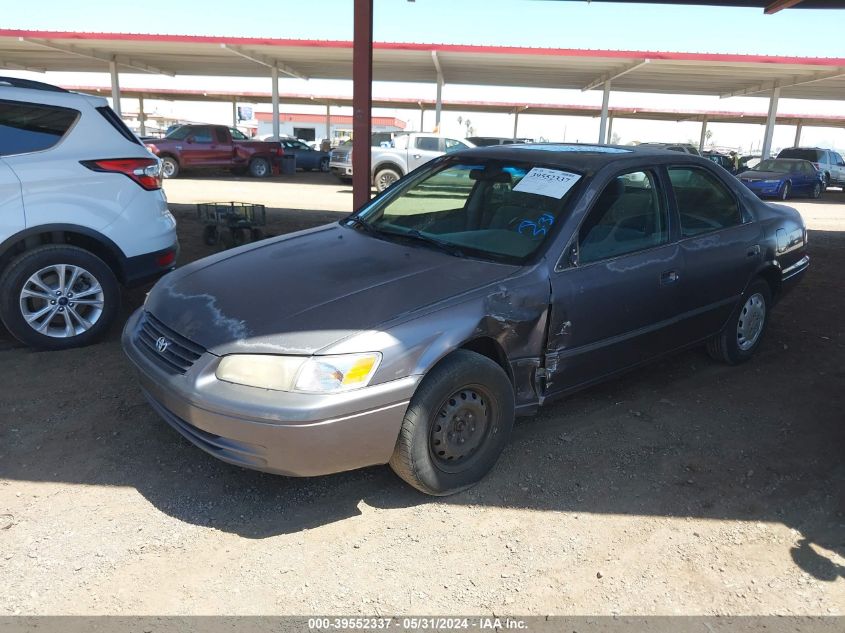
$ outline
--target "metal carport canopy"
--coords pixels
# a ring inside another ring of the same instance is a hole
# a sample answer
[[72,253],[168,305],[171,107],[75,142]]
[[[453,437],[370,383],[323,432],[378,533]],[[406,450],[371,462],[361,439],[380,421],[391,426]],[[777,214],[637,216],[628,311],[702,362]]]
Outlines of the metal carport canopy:
[[[373,44],[373,76],[375,80],[437,83],[439,66],[444,83],[567,89],[597,89],[611,79],[614,91],[733,96],[738,95],[767,95],[779,85],[781,98],[838,99],[845,97],[845,58],[818,58],[733,54],[565,49],[439,44],[377,42]],[[328,79],[352,79],[352,42],[153,34],[59,32],[0,29],[0,67],[41,71],[104,72],[113,61],[121,72],[140,72],[182,75],[266,77],[274,65],[282,76]]]
[[[742,112],[707,110],[683,110],[611,106],[608,110],[611,118],[687,122],[730,123],[765,125],[767,118],[766,112]],[[450,111],[511,114],[517,111],[521,114],[596,117],[601,115],[600,107],[590,105],[479,101],[442,101],[442,109]],[[132,99],[142,98],[147,100],[262,103],[271,103],[271,94],[264,92],[232,92],[155,88],[121,88],[122,97]],[[841,128],[845,128],[845,115],[832,115],[789,113],[778,113],[777,120],[778,125],[796,125]],[[297,105],[350,107],[353,101],[347,96],[295,94],[280,94],[280,103],[287,105]],[[432,111],[437,103],[431,99],[391,98],[374,98],[371,105],[375,108],[394,109],[418,109]],[[110,89],[106,87],[63,85],[66,89],[87,94],[106,95]]]

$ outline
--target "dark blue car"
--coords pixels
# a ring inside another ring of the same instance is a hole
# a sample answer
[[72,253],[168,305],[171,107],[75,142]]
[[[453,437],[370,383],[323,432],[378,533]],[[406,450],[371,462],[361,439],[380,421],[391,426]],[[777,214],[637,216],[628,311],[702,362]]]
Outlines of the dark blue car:
[[815,198],[819,198],[824,186],[823,176],[810,161],[793,159],[765,159],[753,168],[737,175],[740,181],[760,197],[774,197],[785,200],[794,195],[805,195]]

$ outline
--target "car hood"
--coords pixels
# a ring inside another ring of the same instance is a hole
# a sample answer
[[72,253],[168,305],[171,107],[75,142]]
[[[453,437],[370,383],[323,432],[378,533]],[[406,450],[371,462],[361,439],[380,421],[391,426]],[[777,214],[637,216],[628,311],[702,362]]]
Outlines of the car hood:
[[516,266],[456,257],[426,247],[385,241],[336,224],[256,243],[194,262],[162,278],[151,291],[144,308],[167,326],[216,354],[239,353],[272,353],[311,354],[346,337],[410,315],[429,306],[499,281],[519,270]]
[[747,171],[739,174],[737,177],[741,179],[766,180],[782,180],[791,176],[791,174],[787,174],[775,172],[759,171]]

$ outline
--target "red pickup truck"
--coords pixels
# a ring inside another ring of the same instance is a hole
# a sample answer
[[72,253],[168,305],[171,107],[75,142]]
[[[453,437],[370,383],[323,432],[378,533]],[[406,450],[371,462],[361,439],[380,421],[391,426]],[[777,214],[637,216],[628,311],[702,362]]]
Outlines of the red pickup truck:
[[148,148],[162,160],[162,173],[165,178],[174,178],[184,169],[229,169],[238,174],[247,173],[254,177],[266,177],[278,171],[280,159],[284,152],[279,142],[252,140],[235,128],[221,125],[187,124],[179,127],[163,138],[145,141]]

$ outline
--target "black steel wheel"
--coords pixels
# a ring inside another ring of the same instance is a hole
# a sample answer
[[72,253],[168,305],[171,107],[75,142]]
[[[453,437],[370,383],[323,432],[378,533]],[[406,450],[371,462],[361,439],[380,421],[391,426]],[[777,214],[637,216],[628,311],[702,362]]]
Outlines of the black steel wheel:
[[506,373],[496,362],[484,356],[465,350],[457,350],[438,363],[424,378],[409,404],[390,463],[393,470],[408,483],[424,493],[434,495],[449,495],[466,489],[476,484],[493,468],[508,440],[514,419],[514,389]]

